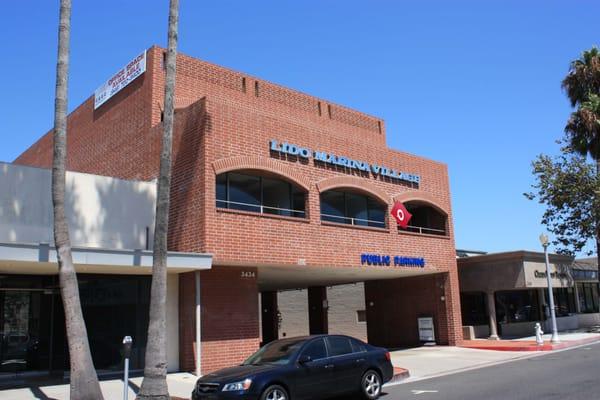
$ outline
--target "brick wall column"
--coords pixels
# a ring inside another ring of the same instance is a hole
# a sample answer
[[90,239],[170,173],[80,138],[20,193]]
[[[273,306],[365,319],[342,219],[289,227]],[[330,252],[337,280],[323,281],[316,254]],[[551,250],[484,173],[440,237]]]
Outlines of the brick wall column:
[[325,286],[321,286],[319,287],[308,287],[308,294],[309,318],[309,330],[310,334],[328,334],[328,311],[326,302],[327,300],[327,291]]
[[442,274],[443,278],[443,289],[444,301],[442,302],[444,309],[443,322],[447,328],[447,344],[451,346],[456,346],[461,344],[463,340],[462,324],[462,320],[460,302],[460,293],[458,275],[456,265],[455,263],[453,267],[448,273]]
[[278,310],[277,291],[267,291],[261,292],[262,334],[262,343],[265,344],[278,339],[278,327],[279,323],[278,316]]

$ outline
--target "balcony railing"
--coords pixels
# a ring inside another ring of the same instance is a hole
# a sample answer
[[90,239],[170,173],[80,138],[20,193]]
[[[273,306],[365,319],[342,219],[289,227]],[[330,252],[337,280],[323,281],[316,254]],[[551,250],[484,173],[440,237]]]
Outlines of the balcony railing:
[[324,221],[345,224],[360,226],[368,226],[372,227],[385,228],[385,222],[358,218],[340,216],[321,213],[321,220]]
[[301,218],[306,218],[306,212],[303,210],[298,210],[283,208],[273,207],[262,205],[239,202],[223,200],[216,200],[217,206],[219,208],[231,209],[244,211],[255,212],[261,214],[265,214],[287,216]]
[[408,225],[404,231],[407,231],[422,234],[428,234],[433,235],[446,236],[446,230],[441,229],[437,229],[425,227],[416,226]]

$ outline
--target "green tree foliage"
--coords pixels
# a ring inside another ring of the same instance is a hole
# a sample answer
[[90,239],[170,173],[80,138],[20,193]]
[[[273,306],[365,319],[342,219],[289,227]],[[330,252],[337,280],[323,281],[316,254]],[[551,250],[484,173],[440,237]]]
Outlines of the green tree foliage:
[[595,212],[598,208],[596,191],[600,189],[599,182],[594,163],[588,162],[585,157],[564,146],[561,156],[553,157],[541,154],[533,163],[533,172],[537,181],[532,186],[533,191],[524,195],[531,200],[535,199],[546,208],[541,221],[554,236],[552,243],[559,253],[573,255],[581,251],[589,240],[596,237],[596,221]]
[[536,199],[547,208],[541,221],[555,237],[553,243],[560,253],[574,254],[580,252],[587,242],[595,239],[597,251],[600,247],[600,153],[600,49],[593,47],[571,63],[568,73],[562,82],[562,87],[575,110],[571,115],[564,129],[565,136],[562,141],[561,155],[553,158],[546,155],[540,155],[533,163],[533,173],[536,179],[532,192],[524,195],[532,200]]
[[[587,99],[581,102],[577,110],[572,113],[565,128],[565,132],[571,148],[579,154],[583,156],[590,155],[597,163],[600,162],[600,96],[590,93]],[[600,166],[597,171],[600,172]]]

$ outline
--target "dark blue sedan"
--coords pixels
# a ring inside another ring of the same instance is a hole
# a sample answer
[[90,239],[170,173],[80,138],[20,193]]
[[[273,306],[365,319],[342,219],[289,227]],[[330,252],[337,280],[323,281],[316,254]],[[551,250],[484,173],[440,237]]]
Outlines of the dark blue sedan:
[[192,400],[244,399],[251,400],[281,400],[324,399],[345,394],[360,393],[366,399],[377,399],[381,393],[382,385],[393,377],[393,369],[387,349],[375,347],[353,338],[340,335],[318,335],[283,339],[272,342],[264,346],[239,366],[223,369],[199,378],[192,394]]

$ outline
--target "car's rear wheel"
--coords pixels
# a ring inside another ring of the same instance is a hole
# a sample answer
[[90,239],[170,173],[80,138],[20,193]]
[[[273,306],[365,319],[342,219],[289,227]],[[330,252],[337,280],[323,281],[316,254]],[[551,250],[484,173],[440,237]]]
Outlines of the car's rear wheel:
[[380,375],[376,371],[372,370],[368,370],[363,376],[361,382],[361,390],[363,395],[365,399],[372,400],[379,398],[381,391],[382,383]]
[[278,385],[271,385],[264,391],[259,400],[290,400],[286,390],[282,386]]

